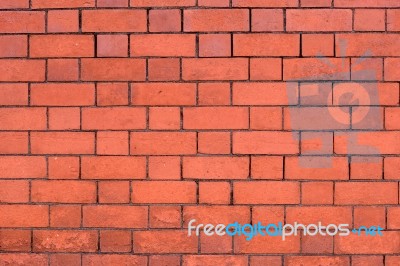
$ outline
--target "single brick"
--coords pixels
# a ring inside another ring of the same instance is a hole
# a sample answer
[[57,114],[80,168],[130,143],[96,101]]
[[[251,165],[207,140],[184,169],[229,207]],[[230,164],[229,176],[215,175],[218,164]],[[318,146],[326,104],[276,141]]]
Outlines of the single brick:
[[0,127],[1,130],[45,130],[47,127],[46,108],[34,108],[1,108],[0,111],[1,122]]
[[0,154],[27,154],[28,152],[28,133],[26,132],[0,132]]
[[77,84],[67,83],[63,84],[57,83],[43,83],[39,84],[31,84],[31,105],[36,106],[83,106],[94,105],[95,101],[95,89],[94,84]]
[[[3,252],[10,252],[14,251],[25,252],[30,252],[31,250],[31,232],[28,230],[23,230],[8,229],[4,230],[0,230],[0,243]],[[1,261],[5,261],[3,260],[0,258]]]
[[242,107],[189,107],[183,109],[183,129],[198,129],[202,130],[209,129],[245,129],[249,128],[249,112],[248,108]]
[[0,202],[3,203],[28,203],[29,201],[29,185],[28,181],[16,180],[1,180],[0,183]]
[[0,211],[2,214],[0,218],[0,227],[25,227],[29,228],[34,227],[49,227],[49,206],[45,205],[5,205],[1,204],[0,207]]
[[300,41],[300,36],[297,34],[254,34],[233,34],[233,52],[234,56],[275,56],[298,56],[300,51],[299,47]]
[[128,36],[126,35],[97,35],[97,56],[100,57],[127,57],[128,55]]
[[334,54],[334,35],[332,34],[302,34],[302,44],[301,51],[303,56],[333,56]]
[[269,31],[273,32],[278,31],[283,31],[284,29],[284,23],[283,10],[281,9],[253,9],[252,12],[252,22],[251,29],[253,32],[264,31]]
[[383,9],[356,9],[354,13],[354,30],[359,31],[385,31],[385,10]]
[[398,9],[387,9],[387,30],[390,31],[399,31],[400,29],[400,18],[399,20],[400,14],[400,10]]
[[252,156],[251,159],[251,177],[254,179],[264,179],[279,180],[283,179],[283,157],[277,156]]
[[78,32],[79,30],[79,14],[78,10],[50,10],[49,12],[48,10],[47,21],[47,31],[50,33],[73,32]]
[[261,0],[232,0],[232,3],[233,7],[298,7],[299,0],[283,0],[285,1],[277,0],[267,0],[269,1]]
[[97,0],[97,7],[128,7],[129,3],[129,0]]
[[[365,56],[367,53],[371,56],[399,56],[400,52],[398,48],[400,44],[400,35],[396,34],[374,33],[354,33],[350,34],[337,34],[335,39],[336,43],[336,54],[342,56]],[[346,48],[344,51],[342,43],[346,41]]]
[[144,108],[130,107],[104,107],[102,108],[86,108],[82,110],[82,129],[89,130],[121,130],[144,129],[146,126],[146,111]]
[[292,224],[296,222],[303,224],[318,224],[319,221],[322,224],[327,225],[331,223],[334,224],[352,224],[352,207],[322,206],[300,206],[302,207],[294,206],[295,207],[289,206],[286,210],[286,222]]
[[377,157],[365,157],[353,156],[351,159],[350,170],[351,168],[350,175],[350,179],[381,179],[383,178],[382,174],[383,164],[383,158]]
[[230,194],[231,188],[229,183],[227,182],[200,182],[199,185],[199,203],[208,204],[229,204],[230,202],[231,195]]
[[213,224],[229,224],[229,221],[236,221],[241,224],[250,223],[250,210],[248,206],[184,206],[183,210],[184,228],[188,227],[189,220],[195,219],[197,224],[203,223],[204,224],[210,223]]
[[149,31],[152,32],[176,32],[181,31],[181,11],[178,9],[169,9],[167,10],[150,10],[149,15]]
[[230,57],[231,53],[231,36],[228,34],[203,34],[199,36],[199,56],[202,57]]
[[282,80],[282,59],[278,58],[251,58],[250,61],[250,80]]
[[180,78],[180,60],[177,58],[154,58],[148,60],[148,79],[151,81],[178,81]]
[[180,108],[176,107],[151,107],[149,110],[149,128],[153,130],[169,130],[180,129],[180,125],[181,117]]
[[108,230],[106,231],[100,231],[100,250],[103,252],[127,252],[131,251],[132,241],[132,235],[131,231],[127,230],[117,231]]
[[198,86],[198,104],[201,105],[211,106],[214,105],[229,105],[230,103],[230,94],[231,96],[230,88],[230,84],[227,82],[223,83],[199,83]]
[[323,61],[317,58],[291,58],[289,59],[283,59],[283,78],[285,81],[302,80],[302,81],[307,80],[350,80],[350,59],[332,58],[328,59],[330,64],[327,64]]
[[151,206],[150,208],[149,219],[149,224],[151,228],[180,228],[181,226],[181,207],[179,206]]
[[338,31],[352,31],[352,12],[349,8],[348,10],[344,9],[289,9],[286,13],[286,22],[287,20],[286,29],[289,31],[300,31],[298,32],[311,31],[331,32]]
[[128,155],[129,149],[128,132],[101,131],[97,132],[97,137],[96,154],[103,155]]
[[98,187],[99,203],[129,203],[130,199],[130,183],[127,181],[100,181]]
[[96,252],[98,245],[98,232],[94,230],[38,230],[33,232],[33,251],[36,252]]
[[14,179],[15,178],[19,179],[26,178],[45,178],[47,174],[46,163],[46,157],[32,156],[28,157],[24,156],[0,156],[0,177],[5,179],[10,178]]
[[182,7],[195,6],[195,0],[164,0],[160,1],[148,0],[130,0],[130,6],[133,7]]
[[54,179],[76,179],[79,177],[80,169],[80,163],[79,165],[80,160],[79,157],[49,157],[48,160],[49,178]]
[[75,130],[80,129],[80,110],[78,107],[74,108],[70,108],[66,107],[68,108],[49,108],[48,114],[49,124],[49,129],[54,130]]
[[196,183],[191,181],[133,181],[132,184],[132,203],[167,203],[171,204],[184,203],[196,203]]
[[79,77],[79,64],[78,59],[49,59],[47,65],[47,79],[50,81],[77,81]]
[[378,225],[384,228],[385,228],[386,220],[386,211],[384,207],[368,206],[358,206],[354,207],[354,226],[355,228],[359,228],[362,226],[370,227],[373,226],[378,226]]
[[21,35],[3,35],[1,36],[0,37],[0,57],[27,57],[28,45],[27,36]]
[[39,58],[48,57],[94,57],[94,37],[87,35],[31,35],[29,43],[30,53],[30,57],[34,58],[41,57]]
[[1,0],[0,7],[2,9],[6,9],[29,8],[29,0],[3,0],[2,2]]
[[6,81],[14,82],[22,82],[26,81],[39,82],[45,81],[45,70],[46,72],[45,60],[32,60],[26,59],[16,60],[4,59],[0,59],[0,82],[8,82]]
[[116,254],[96,254],[94,255],[88,254],[82,256],[82,264],[85,265],[97,265],[101,264],[110,265],[146,265],[147,263],[147,257],[145,256],[130,255]]
[[45,11],[0,11],[0,33],[45,33]]
[[111,205],[99,205],[95,206],[83,206],[83,227],[102,227],[125,228],[147,228],[148,212],[148,207],[142,206],[133,206]]
[[0,106],[19,105],[28,105],[28,84],[22,83],[3,83],[1,84],[0,85]]
[[199,132],[198,135],[198,151],[199,153],[210,154],[229,154],[231,149],[231,140],[230,142],[231,134],[228,132]]
[[149,178],[152,179],[180,179],[181,175],[181,168],[180,157],[174,156],[150,156],[149,159]]
[[[96,183],[89,181],[60,181],[52,180],[50,181],[33,181],[31,184],[31,198],[32,202],[72,203],[96,203]],[[60,193],[61,190],[64,193]]]
[[113,10],[105,9],[100,9],[96,10],[82,10],[82,31],[85,32],[147,32],[147,17],[146,10],[139,10],[117,9]]
[[[329,205],[333,204],[333,182],[305,182],[301,184],[302,194],[302,204],[311,205],[318,205],[322,204],[325,205]],[[332,223],[332,221],[328,221],[328,223]]]
[[130,45],[131,57],[144,56],[151,56],[174,57],[182,56],[186,57],[194,57],[196,49],[196,39],[194,34],[138,34],[130,36]]
[[399,191],[396,182],[372,182],[374,183],[366,182],[348,182],[344,183],[335,183],[335,205],[347,205],[349,204],[366,205],[397,204]]
[[95,1],[97,0],[59,0],[55,2],[56,1],[48,0],[32,0],[32,7],[33,9],[46,8],[80,8],[80,7],[84,8],[91,7],[95,7]]
[[249,174],[249,157],[183,157],[183,177],[189,179],[247,179]]
[[128,105],[128,100],[129,102],[128,92],[129,88],[127,83],[97,83],[97,105],[100,106],[126,105]]
[[254,130],[281,130],[282,128],[282,120],[283,118],[282,113],[282,108],[278,107],[253,107],[251,108],[250,109],[250,128]]

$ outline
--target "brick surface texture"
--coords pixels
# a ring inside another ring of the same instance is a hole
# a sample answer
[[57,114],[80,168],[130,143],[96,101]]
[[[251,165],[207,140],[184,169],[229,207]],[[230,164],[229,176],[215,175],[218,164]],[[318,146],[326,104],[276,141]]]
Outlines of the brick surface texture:
[[[344,266],[400,266],[400,88],[400,0],[0,0],[0,265],[58,266],[121,265],[152,266],[297,266],[331,265]],[[247,242],[243,236],[188,235],[187,229],[190,219],[196,219],[196,224],[293,222],[334,224],[347,223],[351,228],[378,225],[384,229],[383,236],[292,236],[283,241],[278,237],[257,237]]]

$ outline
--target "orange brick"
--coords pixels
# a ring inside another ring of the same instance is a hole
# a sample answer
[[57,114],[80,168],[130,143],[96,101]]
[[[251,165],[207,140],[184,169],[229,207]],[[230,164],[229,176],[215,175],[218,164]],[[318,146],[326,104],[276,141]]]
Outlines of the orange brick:
[[152,107],[149,111],[149,128],[153,130],[169,130],[180,129],[180,108],[174,107]]
[[195,224],[205,224],[209,223],[214,224],[228,224],[232,222],[232,221],[236,221],[241,224],[250,223],[250,211],[249,207],[245,206],[185,206],[183,210],[184,226],[186,229],[190,220],[194,219],[196,220]]
[[80,169],[79,158],[77,157],[48,157],[49,178],[54,179],[77,179],[79,176],[80,171],[78,170]]
[[60,0],[56,2],[55,2],[51,0],[33,0],[32,3],[32,8],[36,9],[37,8],[68,8],[89,7],[94,7],[95,5],[95,0]]
[[[235,34],[233,38],[233,52],[234,56],[298,56],[300,51],[299,47],[300,41],[300,36],[297,34],[263,34]],[[283,42],[286,45],[282,45]]]
[[45,81],[45,60],[34,60],[24,59],[18,60],[4,59],[0,59],[0,82],[11,82],[15,81],[22,82],[26,81],[39,82]]
[[27,56],[27,52],[28,46],[27,36],[21,35],[3,35],[1,36],[0,37],[0,57],[25,57]]
[[198,86],[198,104],[201,105],[229,105],[230,103],[230,84],[228,83],[199,83]]
[[228,34],[203,34],[199,36],[199,56],[202,57],[229,57],[231,54],[231,36]]
[[400,74],[399,68],[400,64],[400,60],[397,58],[385,58],[384,61],[384,72],[385,72],[384,76],[384,80],[387,81],[395,81],[399,80]]
[[152,0],[130,0],[130,6],[133,7],[182,7],[195,6],[195,0],[166,0],[155,2]]
[[94,133],[90,132],[31,132],[31,152],[34,154],[94,154],[94,146],[95,138]]
[[370,205],[393,204],[397,204],[398,190],[397,183],[393,182],[348,182],[344,183],[335,183],[335,204],[355,204]]
[[185,34],[139,34],[135,35],[131,35],[130,39],[131,43],[130,48],[131,56],[161,56],[165,57],[190,56],[194,56],[196,43],[195,42],[195,35],[191,34],[183,35]]
[[94,230],[39,230],[33,232],[33,252],[58,252],[62,251],[69,252],[94,252],[97,250],[98,242],[98,232]]
[[207,129],[247,129],[249,126],[249,111],[247,108],[237,107],[194,107],[190,108],[184,108],[183,113],[183,129],[198,129],[202,130]]
[[200,248],[203,254],[204,253],[216,254],[223,253],[232,253],[233,249],[232,241],[232,237],[228,235],[219,236],[214,234],[215,235],[208,236],[201,232],[200,235]]
[[131,251],[132,241],[132,234],[131,232],[127,230],[119,231],[114,231],[109,230],[105,231],[100,231],[100,250],[103,252],[129,252]]
[[250,110],[250,128],[254,130],[281,130],[282,128],[282,109],[278,107],[252,107]]
[[181,166],[180,159],[179,157],[171,156],[150,156],[149,159],[149,177],[152,179],[180,179],[181,173]]
[[29,202],[29,184],[27,181],[11,180],[9,181],[5,180],[1,180],[0,183],[0,202],[11,203],[25,203]]
[[129,3],[129,0],[97,0],[97,7],[128,7]]
[[83,227],[102,227],[125,228],[147,228],[148,212],[148,207],[142,206],[135,206],[101,205],[95,206],[83,206]]
[[99,203],[129,203],[130,199],[130,185],[128,181],[100,181],[98,187]]
[[370,58],[363,60],[358,60],[353,58],[351,62],[352,81],[353,80],[382,80],[383,78],[383,59],[379,58]]
[[48,83],[44,84],[31,84],[31,105],[42,106],[72,106],[93,105],[95,101],[95,89],[93,84],[71,84],[67,83],[63,84],[55,83]]
[[285,158],[285,179],[308,180],[346,180],[349,178],[349,174],[348,159],[345,157],[329,157],[307,156],[301,157],[289,157]]
[[34,156],[27,157],[23,156],[0,156],[0,177],[5,179],[10,178],[45,178],[47,174],[46,163],[46,157]]
[[128,55],[128,36],[126,35],[97,35],[97,56],[100,57],[127,57]]
[[199,203],[212,204],[229,204],[230,202],[230,198],[231,188],[229,183],[227,182],[200,182],[199,185]]
[[279,58],[251,58],[250,61],[250,80],[282,80],[282,60]]
[[28,133],[26,132],[0,132],[0,153],[3,154],[27,154],[28,152]]
[[351,159],[351,165],[350,178],[353,179],[382,179],[383,159],[379,157],[361,157],[353,156]]
[[184,10],[184,32],[208,32],[219,31],[217,32],[226,31],[249,31],[249,11],[245,9],[195,9],[191,10]]
[[327,60],[331,63],[328,64],[321,60],[317,58],[292,58],[288,59],[283,59],[283,79],[287,81],[300,80],[350,80],[350,59],[346,58],[343,59],[339,58],[330,58]]
[[0,105],[2,106],[17,105],[28,105],[28,85],[23,83],[4,83],[0,84]]
[[290,256],[284,261],[289,265],[302,265],[306,264],[313,265],[327,265],[337,263],[335,264],[342,265],[349,265],[350,261],[349,257],[341,256]]
[[73,228],[80,227],[81,223],[81,206],[77,205],[72,205],[68,204],[70,205],[54,205],[50,206],[50,226],[53,227],[62,227]]
[[334,224],[352,224],[352,207],[322,206],[310,206],[312,207],[304,206],[299,207],[297,206],[294,207],[287,207],[286,212],[286,222],[290,224],[294,224],[296,222],[307,225],[308,224],[318,224],[319,221],[322,225]]
[[151,206],[150,209],[149,217],[150,227],[153,228],[180,228],[181,226],[181,207],[177,206]]
[[[2,251],[5,252],[15,251],[24,252],[22,251],[29,252],[31,249],[31,232],[28,230],[18,230],[12,229],[10,230],[0,230],[0,243]],[[3,260],[0,258],[1,261],[5,261]]]
[[97,147],[96,153],[102,155],[128,155],[129,151],[129,139],[128,132],[119,132],[103,131],[99,131],[101,132],[97,132],[97,144],[96,149]]
[[352,31],[352,11],[344,9],[289,9],[286,13],[286,22],[287,20],[286,29],[289,31],[323,31],[327,32],[332,31]]
[[80,109],[78,108],[49,108],[49,129],[54,130],[67,130],[80,129]]
[[30,57],[93,57],[94,55],[94,40],[93,36],[85,35],[34,35],[30,37]]
[[116,254],[101,254],[91,255],[87,254],[89,255],[83,255],[82,258],[82,264],[85,265],[97,265],[101,264],[110,265],[146,265],[147,263],[147,257],[145,256],[130,255]]
[[[186,231],[178,230],[154,230],[150,231],[146,230],[147,231],[133,231],[133,250],[139,253],[155,253],[159,254],[174,253],[193,253],[197,252],[198,248],[198,237],[193,235],[189,237],[188,236]],[[165,245],[166,241],[170,244]]]
[[298,0],[287,0],[283,1],[277,0],[272,0],[268,1],[262,0],[232,0],[232,3],[233,7],[297,7],[299,2]]
[[400,227],[399,216],[400,218],[400,208],[398,207],[389,207],[387,210],[387,228],[390,229],[399,229]]
[[388,9],[387,12],[387,30],[390,31],[399,31],[400,27],[400,21],[399,17],[400,11],[397,9]]
[[[3,33],[45,33],[45,11],[2,11],[0,14],[0,32]],[[18,21],[18,23],[14,22]]]
[[[342,56],[365,56],[365,54],[368,50],[368,54],[375,56],[397,56],[400,54],[397,48],[400,43],[400,36],[397,34],[371,33],[353,33],[351,34],[337,34],[335,39],[336,43],[336,54],[340,54]],[[340,44],[346,42],[346,48],[345,52],[340,50],[344,48]]]
[[284,29],[284,23],[283,10],[281,9],[254,9],[250,12],[252,12],[252,22],[251,29],[253,32],[264,31],[283,31]]
[[356,9],[354,13],[354,30],[359,31],[385,31],[385,10],[383,9]]
[[137,10],[117,9],[113,10],[103,9],[99,9],[97,10],[86,10],[82,11],[82,31],[85,32],[145,32],[147,29],[147,16],[145,10]]
[[248,260],[247,256],[229,255],[188,255],[183,257],[183,265],[211,265],[215,263],[219,265],[230,265],[228,264],[237,265],[248,265]]
[[196,199],[196,183],[191,181],[133,181],[132,184],[132,203],[168,203],[172,204],[183,203],[195,203]]
[[304,7],[331,7],[332,3],[332,1],[330,0],[301,0],[301,6]]
[[198,152],[200,153],[211,154],[229,154],[231,149],[230,144],[231,144],[230,140],[231,136],[231,134],[227,132],[199,132],[198,135]]
[[302,154],[307,155],[318,155],[327,154],[332,155],[333,153],[333,133],[327,132],[302,132],[301,135],[301,150]]
[[148,59],[148,76],[149,80],[154,81],[175,81],[180,79],[180,60],[177,58],[156,58],[152,59]]
[[[352,264],[355,266],[369,265],[384,266],[384,256],[352,256]],[[391,264],[386,264],[389,265]]]
[[308,204],[312,205],[317,204],[333,204],[333,183],[331,182],[305,182],[301,184],[302,194],[302,204]]
[[183,177],[190,179],[247,179],[249,174],[249,157],[183,157]]
[[1,227],[13,227],[11,228],[20,227],[28,227],[26,228],[35,227],[48,227],[49,223],[49,207],[46,205],[0,205],[0,210],[2,214],[0,219],[0,223]]
[[394,157],[387,157],[385,158],[384,159],[384,178],[387,179],[400,179],[400,158]]
[[305,56],[333,56],[334,54],[334,35],[332,34],[303,34],[302,37],[302,55]]
[[214,7],[229,7],[229,0],[199,0],[198,2],[198,6],[207,6]]
[[283,157],[275,156],[252,156],[251,159],[251,177],[254,179],[274,179],[278,180],[283,179]]
[[81,265],[81,255],[79,254],[51,254],[49,257],[50,264],[53,265],[61,266],[66,264],[72,266],[77,266]]
[[144,129],[146,126],[146,111],[144,108],[122,107],[105,107],[103,108],[86,108],[82,110],[82,129],[89,130],[123,130]]
[[313,236],[307,235],[309,236],[302,236],[302,251],[304,251],[304,253],[319,254],[332,254],[333,252],[333,237],[329,236],[325,236],[317,235]]
[[373,207],[358,206],[354,207],[354,226],[355,228],[359,228],[362,226],[370,227],[371,226],[379,226],[385,229],[386,221],[385,215],[386,217],[385,208],[383,207]]
[[22,8],[28,8],[29,6],[29,0],[3,0],[0,5],[0,8],[5,9]]

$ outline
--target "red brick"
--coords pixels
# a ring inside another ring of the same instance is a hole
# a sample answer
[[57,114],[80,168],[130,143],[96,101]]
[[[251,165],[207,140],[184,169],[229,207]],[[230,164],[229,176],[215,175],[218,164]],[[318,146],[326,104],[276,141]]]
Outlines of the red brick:
[[302,194],[302,204],[316,205],[319,204],[333,204],[333,183],[331,182],[305,182],[301,184]]
[[46,205],[0,205],[0,211],[2,214],[0,218],[0,227],[13,227],[11,228],[19,227],[25,227],[29,228],[34,227],[48,227],[49,223],[49,216],[48,218],[49,207]]
[[354,13],[354,30],[359,31],[385,31],[385,10],[381,9],[356,9]]
[[[73,203],[96,203],[96,185],[94,182],[86,181],[34,181],[31,185],[31,198],[32,202],[40,202]],[[64,193],[60,193],[61,190]]]
[[23,156],[0,156],[0,178],[42,178],[46,177],[47,173],[46,166],[46,160],[44,157],[34,156],[27,157]]
[[328,82],[321,83],[319,82],[310,82],[308,83],[300,83],[300,105],[328,106],[332,105],[333,101],[332,100],[333,96],[332,87],[332,83]]
[[[336,41],[336,54],[340,54],[342,56],[364,56],[368,53],[368,56],[396,56],[400,55],[398,48],[400,44],[400,36],[397,34],[369,33],[353,33],[351,34],[337,34],[335,39]],[[342,45],[340,45],[344,42],[346,42],[346,47],[345,51],[341,51]]]
[[228,132],[199,132],[198,135],[198,151],[199,153],[210,154],[229,154],[231,149],[231,134]]
[[350,178],[353,179],[382,179],[383,159],[384,158],[376,157],[359,157],[353,156],[351,159],[350,174]]
[[233,190],[234,202],[236,204],[298,204],[300,201],[300,188],[299,183],[295,182],[264,181],[255,181],[251,182],[235,182],[233,186]]
[[149,128],[153,130],[169,130],[180,129],[180,123],[181,117],[180,108],[176,107],[151,107],[149,110]]
[[8,35],[3,35],[1,36],[0,37],[0,57],[26,57],[27,55],[28,45],[27,36],[21,35],[14,35],[6,36]]
[[246,238],[244,235],[234,238],[234,254],[276,254],[300,253],[300,236],[292,236],[286,237],[284,242],[280,237],[274,237],[262,236],[258,235],[254,237],[251,241],[246,240],[247,236]]
[[334,35],[332,34],[302,34],[302,55],[305,56],[333,56],[334,54]]
[[128,181],[101,181],[103,182],[99,182],[98,189],[99,204],[100,203],[129,203],[130,199],[130,185]]
[[335,183],[335,204],[355,204],[370,205],[393,204],[397,204],[398,200],[398,190],[397,183],[393,182],[350,182],[346,183]]
[[28,134],[25,132],[0,132],[0,154],[24,154],[28,153]]
[[38,57],[94,57],[94,40],[93,36],[87,35],[31,35],[29,43],[30,53],[30,57],[34,58]]
[[78,10],[50,10],[49,12],[48,10],[47,21],[47,31],[52,33],[69,32],[78,32],[79,30],[79,14]]
[[49,111],[49,129],[54,130],[68,130],[79,129],[80,127],[80,109],[78,108],[50,108]]
[[384,232],[382,236],[374,237],[369,236],[352,234],[346,237],[335,237],[335,241],[334,245],[335,249],[334,252],[337,254],[380,254],[378,255],[399,253],[400,249],[400,235],[398,231],[388,231]]
[[[18,230],[13,229],[9,230],[0,230],[0,244],[2,252],[7,251],[20,251],[18,252],[24,251],[29,252],[31,248],[31,232],[28,230]],[[1,263],[6,263],[5,261],[0,258]]]
[[282,206],[254,206],[252,209],[252,221],[254,225],[260,221],[267,221],[271,223],[276,223],[283,222],[284,220],[284,207]]
[[297,133],[289,132],[279,132],[265,131],[261,132],[254,131],[250,132],[233,132],[233,153],[236,154],[296,154],[299,152],[298,141],[298,137]]
[[129,151],[128,144],[129,144],[128,137],[128,132],[98,132],[97,135],[97,148],[96,153],[102,155],[128,155]]
[[332,1],[330,0],[301,0],[301,7],[331,7],[332,3]]
[[105,265],[147,265],[147,257],[145,256],[130,255],[116,254],[98,254],[94,255],[86,254],[82,256],[82,265],[88,266]]
[[322,155],[327,154],[332,155],[333,153],[333,133],[329,132],[302,132],[301,135],[301,150],[302,154],[309,155]]
[[298,85],[295,83],[271,82],[272,83],[256,83],[252,82],[248,83],[233,83],[233,104],[236,105],[297,105],[298,101]]
[[27,81],[40,82],[45,80],[45,60],[35,60],[23,59],[19,60],[5,59],[0,59],[0,82],[14,81],[21,82]]
[[355,0],[351,1],[345,0],[335,0],[334,2],[334,6],[337,7],[364,7],[362,8],[369,7],[382,7],[386,8],[395,7],[400,7],[400,3],[398,1],[394,0],[384,0],[380,1],[370,0]]
[[352,80],[382,80],[383,78],[383,59],[379,58],[370,58],[361,60],[352,58],[351,64]]
[[79,77],[79,64],[78,59],[49,59],[48,62],[47,71],[48,69],[47,75],[47,79],[50,81],[77,81]]
[[385,208],[383,207],[356,206],[355,208],[354,206],[354,226],[355,228],[359,228],[362,226],[368,226],[366,227],[375,226],[379,226],[383,228],[385,228],[386,221],[386,217]]
[[230,198],[231,188],[229,183],[227,182],[200,182],[199,185],[199,203],[212,204],[229,204],[230,202]]
[[230,88],[230,84],[228,83],[199,83],[198,86],[198,104],[201,105],[229,105],[230,103],[230,94],[231,96]]
[[102,227],[125,228],[147,228],[148,212],[148,208],[144,206],[126,206],[104,205],[98,206],[83,206],[83,227]]
[[357,266],[384,266],[384,257],[382,256],[352,256],[352,265]]
[[231,36],[228,34],[203,34],[199,36],[199,56],[202,57],[230,57],[231,53]]
[[233,7],[297,7],[299,1],[297,0],[271,0],[267,1],[263,0],[232,0],[232,3]]
[[283,79],[288,81],[293,80],[350,80],[350,59],[332,58],[328,58],[329,64],[317,58],[293,58],[289,59],[283,59]]
[[189,222],[193,219],[197,220],[193,225],[202,224],[228,224],[234,221],[240,224],[245,224],[250,222],[250,211],[249,207],[245,206],[184,206],[183,211],[184,227],[187,228]]
[[149,15],[149,31],[152,32],[176,32],[181,31],[181,11],[178,9],[171,9],[169,10],[150,10]]
[[182,223],[181,218],[182,214],[181,213],[181,207],[179,206],[152,206],[150,207],[149,220],[149,226],[152,228],[180,228]]
[[[0,11],[0,32],[3,33],[45,33],[45,11]],[[18,23],[15,22],[18,21]]]
[[333,206],[313,207],[315,206],[309,207],[303,206],[299,207],[287,207],[286,212],[286,223],[293,224],[296,222],[306,225],[311,224],[316,224],[320,223],[325,226],[331,224],[352,224],[352,207],[331,207]]
[[129,3],[129,0],[97,0],[97,7],[128,7]]
[[250,80],[282,80],[282,60],[279,58],[251,58],[250,61]]
[[352,10],[316,9],[289,9],[286,13],[286,19],[287,23],[286,28],[289,31],[326,31],[324,32],[333,31],[352,31]]
[[169,105],[173,106],[178,105],[194,105],[196,102],[196,88],[195,84],[187,83],[132,83],[132,89],[131,100],[133,105],[154,105],[158,106],[165,105]]
[[247,179],[249,174],[249,157],[184,157],[183,160],[183,177],[193,179]]
[[319,254],[332,254],[333,252],[333,237],[328,235],[328,236],[317,235],[313,236],[310,235],[306,236],[302,236],[302,252],[304,253]]
[[165,57],[190,56],[194,56],[195,54],[196,46],[195,35],[191,34],[184,35],[182,34],[139,34],[135,35],[131,35],[130,39],[131,43],[130,48],[131,53],[131,57],[140,56],[161,56]]
[[229,32],[236,31],[249,31],[249,11],[245,9],[195,9],[191,10],[184,10],[184,32],[220,32],[225,31]]
[[[189,237],[188,236],[186,231],[170,230],[154,230],[150,231],[133,231],[133,249],[137,253],[155,253],[159,254],[172,253],[197,253],[198,249],[198,237],[193,235]],[[166,242],[169,245],[165,245]]]
[[233,265],[242,266],[249,265],[248,262],[248,257],[243,255],[242,256],[234,255],[191,255],[189,256],[183,256],[183,266],[192,266],[201,265],[205,266],[220,265]]
[[400,179],[400,158],[394,157],[387,157],[385,158],[384,159],[384,178],[387,179]]
[[235,34],[233,37],[233,52],[234,56],[298,56],[299,52],[300,36],[297,34]]
[[126,83],[97,83],[97,105],[100,106],[126,105],[128,104],[128,84]]
[[362,132],[340,133],[335,133],[335,138],[334,145],[335,153],[340,154],[359,154],[364,155],[375,154],[379,155],[384,154],[398,154],[400,151],[400,143],[397,141],[400,137],[400,132],[396,131],[372,131],[368,132]]
[[146,162],[145,158],[141,157],[117,156],[102,156],[100,157],[82,157],[82,178],[85,179],[140,179],[145,177],[146,173]]
[[278,107],[252,107],[250,110],[250,128],[256,130],[281,130],[282,128],[282,109]]
[[400,78],[400,70],[399,72],[400,60],[397,58],[385,58],[384,63],[384,80],[387,81],[398,81]]
[[[399,220],[400,214],[400,208],[398,207],[389,207],[387,210],[387,228],[390,229],[400,229],[400,218]],[[385,217],[385,215],[382,216]]]
[[100,57],[127,57],[128,55],[128,36],[126,35],[97,35],[97,56]]
[[132,183],[132,203],[168,203],[172,204],[183,203],[196,203],[196,183],[189,181],[136,181]]
[[396,9],[387,9],[387,30],[390,31],[399,31],[400,29],[400,21],[399,17],[400,13],[400,10]]
[[51,254],[49,257],[49,259],[50,265],[59,266],[80,266],[81,264],[81,255],[79,254]]
[[130,150],[131,154],[138,155],[171,155],[196,154],[196,133],[192,132],[132,132],[130,140],[131,142]]
[[285,179],[308,180],[346,180],[349,178],[348,159],[345,157],[322,157],[311,156],[307,157],[287,157],[285,160]]
[[266,265],[273,266],[281,266],[282,264],[282,258],[279,256],[250,256],[250,265],[255,266],[262,266]]
[[181,173],[180,159],[179,157],[171,156],[152,156],[150,157],[149,158],[149,175],[150,179],[180,179]]
[[93,105],[95,102],[95,91],[94,84],[74,84],[47,83],[43,84],[31,84],[31,105],[36,106],[76,106]]
[[79,162],[79,158],[77,157],[48,157],[49,178],[56,179],[77,179],[79,176],[79,171],[80,167]]
[[388,130],[399,130],[400,128],[400,122],[399,118],[400,112],[400,108],[386,108],[385,111],[385,128]]
[[75,8],[84,7],[82,8],[89,7],[95,7],[95,0],[59,0],[55,2],[56,1],[48,0],[32,0],[32,7],[33,9],[46,8]]
[[26,265],[39,266],[48,264],[48,256],[43,254],[22,253],[3,253],[1,254],[0,255],[0,261],[1,261],[7,264]]
[[154,0],[130,0],[130,6],[133,7],[182,7],[195,6],[195,0],[164,0],[160,1]]
[[198,2],[198,6],[211,7],[229,7],[229,0],[199,0]]
[[245,129],[249,128],[249,113],[247,108],[237,107],[194,107],[192,108],[184,108],[183,113],[183,125],[184,129],[198,129],[202,130],[207,129]]
[[176,81],[180,79],[180,60],[177,58],[154,58],[148,60],[148,79],[151,81]]
[[98,232],[93,230],[72,230],[68,231],[62,230],[39,230],[33,232],[33,251],[36,252],[94,252],[97,250]]
[[2,0],[0,4],[0,8],[5,9],[23,8],[29,8],[29,0]]
[[9,203],[25,203],[29,202],[29,185],[28,181],[10,180],[11,181],[5,180],[1,180],[0,183],[0,202]]
[[202,253],[216,254],[223,253],[227,253],[231,254],[233,252],[233,248],[232,237],[228,235],[219,236],[214,234],[215,235],[208,236],[201,232],[200,235],[200,249]]
[[131,251],[132,241],[132,236],[131,232],[127,230],[121,231],[114,231],[108,230],[110,231],[100,231],[100,250],[103,252],[127,252]]
[[94,154],[94,146],[95,138],[94,133],[90,132],[31,132],[31,152],[34,154]]
[[82,110],[82,128],[86,130],[104,130],[106,129],[113,130],[145,129],[146,125],[146,110],[143,108],[121,107],[105,107],[103,108],[88,108]]
[[295,266],[306,265],[344,265],[342,266],[350,265],[350,261],[349,257],[341,256],[290,256],[286,258],[285,259],[285,265]]
[[53,227],[77,228],[81,226],[81,216],[82,212],[81,207],[80,205],[75,205],[70,204],[66,205],[54,205],[50,206],[50,226]]
[[113,58],[94,58],[90,59],[81,59],[82,64],[81,69],[82,80],[87,81],[141,81],[145,80],[146,73],[146,64],[144,59]]
[[182,59],[182,70],[183,68],[182,76],[183,80],[248,80],[248,60],[244,58],[199,58],[201,59],[193,58],[188,59]]
[[251,29],[253,32],[264,31],[283,31],[284,29],[284,23],[283,10],[281,9],[253,9],[252,12],[252,22]]
[[254,179],[276,179],[278,180],[283,178],[283,157],[273,156],[252,156],[251,159],[251,177]]
[[4,106],[15,105],[28,105],[28,85],[23,83],[4,83],[0,84],[0,105]]

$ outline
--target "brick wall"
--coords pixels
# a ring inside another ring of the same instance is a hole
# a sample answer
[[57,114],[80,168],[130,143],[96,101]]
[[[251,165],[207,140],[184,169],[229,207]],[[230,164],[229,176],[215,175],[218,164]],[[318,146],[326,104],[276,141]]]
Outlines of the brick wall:
[[[395,0],[5,0],[0,0],[0,265],[143,265],[154,266],[253,265],[358,265],[391,266],[400,265],[400,209],[399,205],[400,157],[400,118],[399,96],[400,66],[400,1]],[[187,236],[187,227],[191,218],[202,224],[266,222],[347,223],[352,228],[375,225],[384,228],[384,236],[292,236],[284,241],[275,237],[256,237],[250,241],[241,236]]]

